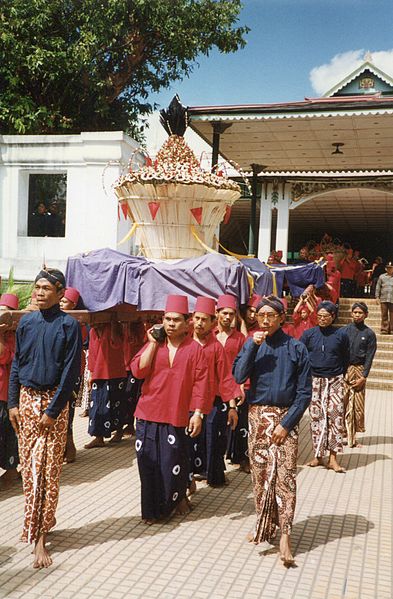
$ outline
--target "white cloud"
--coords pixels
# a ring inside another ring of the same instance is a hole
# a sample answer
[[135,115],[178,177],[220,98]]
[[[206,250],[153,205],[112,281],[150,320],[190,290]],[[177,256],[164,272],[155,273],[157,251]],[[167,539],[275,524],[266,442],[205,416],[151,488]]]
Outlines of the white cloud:
[[[347,76],[364,62],[365,50],[359,49],[335,55],[330,62],[313,68],[310,73],[310,80],[313,88],[319,96],[325,93]],[[387,74],[393,77],[393,49],[389,50],[372,52],[372,63]]]

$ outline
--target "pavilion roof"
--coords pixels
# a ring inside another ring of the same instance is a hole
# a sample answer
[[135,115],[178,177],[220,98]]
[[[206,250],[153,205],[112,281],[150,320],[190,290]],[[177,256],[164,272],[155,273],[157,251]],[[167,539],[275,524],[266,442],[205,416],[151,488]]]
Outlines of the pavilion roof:
[[[213,127],[221,122],[220,153],[223,158],[249,172],[251,163],[262,165],[265,172],[292,171],[349,171],[388,170],[392,169],[393,145],[393,98],[375,94],[364,96],[350,96],[322,98],[306,98],[301,102],[215,106],[194,106],[189,109],[190,127],[212,146]],[[340,152],[333,154],[335,143],[341,143]]]

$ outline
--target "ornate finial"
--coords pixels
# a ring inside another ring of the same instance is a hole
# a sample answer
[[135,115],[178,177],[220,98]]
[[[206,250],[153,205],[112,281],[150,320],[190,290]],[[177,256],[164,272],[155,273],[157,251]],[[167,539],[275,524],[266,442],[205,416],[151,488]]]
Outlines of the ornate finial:
[[364,56],[364,61],[367,62],[371,63],[373,59],[372,60],[372,55],[370,51],[367,51]]
[[168,108],[160,111],[160,122],[165,129],[168,135],[174,135],[183,136],[188,126],[188,109],[181,104],[179,96],[177,94],[172,100]]

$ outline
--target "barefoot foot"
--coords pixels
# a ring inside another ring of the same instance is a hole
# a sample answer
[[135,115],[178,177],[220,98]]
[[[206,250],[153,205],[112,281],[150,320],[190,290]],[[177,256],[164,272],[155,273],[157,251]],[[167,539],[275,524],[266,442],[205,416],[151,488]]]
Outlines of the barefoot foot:
[[86,449],[90,449],[98,447],[105,447],[105,445],[104,441],[102,437],[94,437],[88,444],[84,445],[85,450]]
[[193,479],[190,484],[189,488],[188,489],[188,496],[190,496],[196,493],[197,489],[196,483],[194,479]]
[[253,532],[249,532],[246,536],[246,540],[250,543],[252,543],[256,544],[254,538],[254,534]]
[[176,508],[175,513],[178,515],[187,515],[191,510],[190,504],[188,499],[184,497],[179,503]]
[[67,435],[66,448],[65,446],[64,460],[63,458],[64,463],[71,463],[75,462],[76,458],[76,449],[73,438],[72,433],[71,435]]
[[310,462],[306,463],[306,466],[312,467],[316,467],[321,466],[323,465],[322,458],[315,457],[317,458],[313,458]]
[[159,521],[155,519],[145,519],[144,518],[143,523],[149,526],[156,524]]
[[294,566],[295,562],[291,549],[291,544],[290,535],[286,533],[282,533],[280,541],[280,558],[283,563],[284,567],[288,568]]
[[122,442],[123,432],[122,430],[117,430],[113,436],[111,438],[108,443],[111,444],[116,444]]
[[337,473],[344,473],[346,472],[345,468],[344,468],[341,466],[339,464],[336,460],[330,460],[326,468],[332,470]]
[[46,535],[42,534],[36,543],[34,551],[34,557],[33,568],[38,569],[47,568],[52,565],[53,561],[48,552],[46,548]]

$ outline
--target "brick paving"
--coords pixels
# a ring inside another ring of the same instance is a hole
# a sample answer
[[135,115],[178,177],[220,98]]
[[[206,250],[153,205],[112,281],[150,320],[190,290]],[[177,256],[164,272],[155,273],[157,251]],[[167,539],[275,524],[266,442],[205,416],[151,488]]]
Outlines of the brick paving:
[[[363,435],[364,447],[346,450],[341,462],[348,470],[346,474],[337,474],[322,468],[306,468],[302,465],[312,456],[307,417],[302,420],[298,482],[298,501],[293,533],[293,546],[298,567],[286,571],[279,560],[276,547],[251,545],[244,540],[254,523],[250,476],[231,468],[228,473],[229,485],[222,489],[210,489],[200,482],[193,500],[194,511],[186,517],[175,517],[169,523],[147,527],[141,523],[139,513],[139,482],[134,448],[128,439],[119,445],[89,451],[80,449],[76,463],[64,466],[56,529],[50,534],[54,564],[49,570],[36,571],[31,568],[31,548],[17,541],[21,530],[23,501],[20,487],[0,494],[0,597],[32,599],[87,599],[91,597],[106,599],[191,599],[224,598],[237,599],[392,599],[391,572],[392,512],[392,395],[390,391],[369,390],[367,396],[367,433]],[[87,439],[87,419],[75,417],[77,447],[82,448]]]

